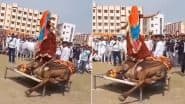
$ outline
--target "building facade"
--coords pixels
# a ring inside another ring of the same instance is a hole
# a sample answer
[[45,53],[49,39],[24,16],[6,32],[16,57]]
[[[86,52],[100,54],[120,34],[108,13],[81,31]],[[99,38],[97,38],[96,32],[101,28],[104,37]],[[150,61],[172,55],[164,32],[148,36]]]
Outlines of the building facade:
[[[39,28],[40,22],[39,24],[42,14],[42,12],[38,10],[32,9],[21,7],[20,7],[15,3],[12,4],[0,3],[0,29],[3,30],[8,30],[15,33],[18,33],[32,35],[38,35],[40,31],[40,26]],[[53,22],[54,26],[55,28],[58,22],[58,16],[55,14],[51,14],[51,17],[53,17],[52,24]]]
[[59,24],[57,27],[60,38],[63,38],[63,41],[73,42],[75,31],[76,26],[74,24],[68,23],[61,23],[63,24]]
[[74,37],[74,39],[73,43],[76,44],[87,45],[91,45],[89,42],[91,35],[86,33],[76,33]]
[[180,22],[168,23],[165,25],[165,33],[168,34],[174,35],[181,34],[185,34],[185,21],[178,21]]
[[143,33],[147,35],[151,35],[164,34],[164,30],[165,24],[164,26],[165,20],[164,15],[163,14],[159,14],[151,18],[147,18],[143,20]]
[[[130,15],[131,7],[127,6],[129,7],[118,5],[98,5],[94,3],[93,2],[92,15],[92,30],[93,34],[103,33],[108,34],[121,34],[125,35],[126,33],[126,29],[122,28],[128,23],[128,16]],[[140,22],[141,27],[142,29],[143,24],[142,19]],[[143,8],[139,7],[139,12],[142,13],[142,9]],[[141,32],[142,34],[142,30],[141,28]]]

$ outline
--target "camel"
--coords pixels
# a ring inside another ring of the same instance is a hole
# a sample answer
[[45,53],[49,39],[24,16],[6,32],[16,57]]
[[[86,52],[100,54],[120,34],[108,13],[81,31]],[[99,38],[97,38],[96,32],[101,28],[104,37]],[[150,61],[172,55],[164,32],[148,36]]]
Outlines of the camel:
[[[137,65],[137,67],[133,67],[135,64],[135,62],[131,60],[128,59],[127,61],[123,63],[121,67],[124,78],[126,78],[137,83],[137,85],[128,91],[124,93],[123,94],[119,99],[124,102],[129,95],[129,94],[136,90],[137,88],[141,88],[145,86],[145,85],[152,84],[160,80],[164,80],[164,82],[167,75],[167,71],[168,72],[170,68],[171,70],[172,65],[169,59],[165,58],[165,60],[163,60],[163,63],[161,61],[151,60],[145,60]],[[166,64],[162,64],[164,63],[166,63]]]
[[25,65],[19,65],[17,68],[18,70],[24,67],[26,69],[25,73],[30,74],[31,74],[42,80],[39,84],[27,90],[25,93],[28,96],[34,91],[38,89],[38,88],[43,86],[49,83],[57,84],[58,83],[68,84],[69,80],[70,80],[70,76],[75,73],[76,69],[75,65],[73,63],[69,62],[62,61],[60,60],[52,59],[47,62],[40,62],[39,60],[35,60]]

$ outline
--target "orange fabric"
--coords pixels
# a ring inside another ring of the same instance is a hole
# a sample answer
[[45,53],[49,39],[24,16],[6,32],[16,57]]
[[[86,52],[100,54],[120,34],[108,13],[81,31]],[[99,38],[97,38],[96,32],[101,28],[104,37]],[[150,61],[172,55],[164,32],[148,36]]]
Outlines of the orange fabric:
[[131,8],[131,12],[129,18],[129,22],[132,28],[133,27],[134,27],[138,25],[139,23],[139,14],[138,7],[136,6],[134,6]]
[[42,16],[40,22],[40,28],[44,28],[46,25],[47,20],[49,13],[49,11],[45,11]]

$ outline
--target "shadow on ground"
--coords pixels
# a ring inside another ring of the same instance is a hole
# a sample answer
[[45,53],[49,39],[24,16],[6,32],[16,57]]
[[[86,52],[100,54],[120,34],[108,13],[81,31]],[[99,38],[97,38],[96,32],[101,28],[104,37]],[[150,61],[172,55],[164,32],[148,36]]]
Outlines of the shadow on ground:
[[[157,84],[149,85],[143,88],[143,100],[150,99],[150,96],[157,94],[163,94],[163,90],[164,92],[168,90],[164,87],[161,87],[161,84],[159,83],[155,83]],[[132,88],[134,87],[132,86],[125,85],[118,83],[112,83],[110,84],[98,86],[96,87],[98,88],[110,91],[115,92],[120,94],[120,98],[122,94]],[[128,103],[126,99],[125,102],[119,103],[121,104],[129,104],[134,102],[138,102],[139,100],[139,89],[137,89],[137,90],[130,94],[128,97],[130,96],[137,99],[138,100],[128,101]]]

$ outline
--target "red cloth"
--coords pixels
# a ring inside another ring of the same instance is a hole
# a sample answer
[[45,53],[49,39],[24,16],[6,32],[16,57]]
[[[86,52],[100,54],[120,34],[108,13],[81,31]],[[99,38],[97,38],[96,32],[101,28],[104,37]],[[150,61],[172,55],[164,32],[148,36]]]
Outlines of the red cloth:
[[149,51],[144,41],[144,37],[140,35],[139,41],[141,42],[141,47],[139,51],[135,54],[132,49],[133,49],[133,47],[131,43],[131,41],[129,36],[128,34],[126,38],[127,40],[127,52],[128,56],[135,57],[133,58],[140,59],[146,59],[144,58],[152,56],[151,52]]
[[39,49],[38,55],[40,56],[44,56],[47,55],[45,56],[49,55],[49,57],[54,57],[56,53],[57,44],[56,41],[56,37],[52,32],[48,32],[47,34],[47,38],[42,41],[39,47],[40,51]]

